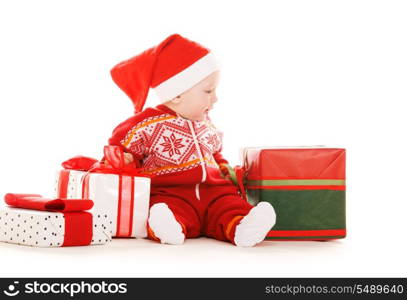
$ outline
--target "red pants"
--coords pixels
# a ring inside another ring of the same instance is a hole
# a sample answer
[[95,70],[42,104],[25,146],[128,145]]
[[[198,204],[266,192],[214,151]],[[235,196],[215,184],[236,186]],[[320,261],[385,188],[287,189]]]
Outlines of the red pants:
[[[199,184],[199,200],[197,197],[196,185],[188,185],[169,187],[152,187],[150,202],[150,207],[158,203],[166,203],[175,216],[178,222],[182,225],[186,238],[193,238],[201,236],[205,236],[234,243],[234,235],[236,226],[242,217],[248,214],[253,206],[246,201],[238,194],[238,190],[233,184],[217,186],[211,185]],[[149,238],[156,239],[150,232]]]

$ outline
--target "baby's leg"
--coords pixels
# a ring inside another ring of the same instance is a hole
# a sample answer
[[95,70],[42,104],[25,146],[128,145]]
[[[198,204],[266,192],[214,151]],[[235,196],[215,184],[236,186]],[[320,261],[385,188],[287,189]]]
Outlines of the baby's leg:
[[238,195],[228,195],[219,198],[210,204],[207,211],[205,232],[207,236],[224,241],[228,241],[238,246],[253,246],[259,242],[263,241],[268,232],[275,225],[276,216],[273,208],[269,203],[263,202],[254,207],[245,201]]
[[153,240],[160,241],[161,243],[172,244],[182,244],[186,238],[199,236],[200,232],[200,221],[194,209],[184,200],[172,195],[166,195],[160,194],[158,195],[152,195],[150,201],[150,215],[148,221],[148,237]]

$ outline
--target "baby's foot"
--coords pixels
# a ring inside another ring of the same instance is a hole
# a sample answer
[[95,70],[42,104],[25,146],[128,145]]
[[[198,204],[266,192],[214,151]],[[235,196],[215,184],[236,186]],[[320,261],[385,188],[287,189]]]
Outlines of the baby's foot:
[[246,247],[250,247],[264,240],[265,237],[271,228],[275,225],[276,219],[276,215],[273,207],[267,202],[260,202],[257,206],[253,207],[245,217],[241,221],[236,227],[234,241],[237,246]]
[[150,209],[150,215],[148,221],[150,227],[154,234],[160,241],[162,243],[177,245],[182,244],[185,239],[185,234],[183,233],[181,224],[177,221],[173,213],[169,208],[167,204],[163,203],[158,203],[153,205]]

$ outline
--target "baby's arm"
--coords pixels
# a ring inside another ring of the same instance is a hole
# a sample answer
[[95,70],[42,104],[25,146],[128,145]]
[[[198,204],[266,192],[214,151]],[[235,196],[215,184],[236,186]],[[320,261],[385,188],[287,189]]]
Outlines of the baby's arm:
[[[126,143],[126,140],[129,136],[130,132],[140,119],[140,115],[136,115],[132,117],[121,123],[114,129],[112,134],[109,139],[108,144],[118,146],[123,150],[124,156],[125,164],[129,164],[133,162],[137,168],[141,167],[142,163],[143,155],[142,151],[136,151],[135,148],[131,148],[131,143]],[[134,142],[134,138],[130,141]]]
[[222,173],[226,178],[231,180],[236,186],[238,183],[234,169],[229,163],[223,156],[221,153],[221,150],[213,155],[215,160],[219,166],[220,169]]

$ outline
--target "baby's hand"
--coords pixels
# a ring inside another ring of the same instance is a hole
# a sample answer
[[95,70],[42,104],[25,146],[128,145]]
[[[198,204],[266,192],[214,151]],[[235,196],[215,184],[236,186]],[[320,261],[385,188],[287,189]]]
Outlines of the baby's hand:
[[126,165],[132,163],[134,160],[133,155],[130,153],[124,152],[124,161]]
[[[132,163],[134,161],[133,156],[131,153],[123,152],[124,156],[124,161],[125,165]],[[103,165],[104,163],[107,167],[108,166],[110,165],[108,161],[103,161]]]

